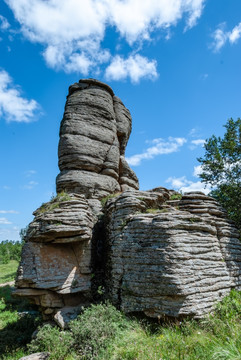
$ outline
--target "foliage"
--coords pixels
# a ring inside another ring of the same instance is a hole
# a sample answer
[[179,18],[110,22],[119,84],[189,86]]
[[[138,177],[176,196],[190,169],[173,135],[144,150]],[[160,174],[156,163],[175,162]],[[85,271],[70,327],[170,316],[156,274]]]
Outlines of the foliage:
[[[32,334],[36,328],[40,323],[40,319],[37,312],[32,311],[32,306],[25,300],[20,299],[16,299],[11,296],[11,290],[10,286],[0,287],[0,359],[18,359],[23,356],[26,349],[26,344],[30,342]],[[34,313],[34,316],[27,312],[31,311]]]
[[0,246],[0,264],[8,264],[10,260],[20,261],[22,246],[22,242],[17,242],[5,240],[6,241],[1,241]]
[[117,193],[111,194],[108,195],[104,197],[100,200],[101,202],[102,207],[103,209],[109,199],[115,198],[116,197],[120,195],[122,193],[118,192]]
[[175,193],[170,196],[170,200],[181,200],[182,198],[182,194],[180,193]]
[[54,327],[49,324],[46,324],[41,328],[37,334],[37,338],[33,340],[29,346],[30,353],[49,351],[51,355],[49,359],[54,360],[64,360],[70,351],[73,345],[73,338],[70,332],[65,331],[61,331],[58,327]]
[[97,359],[99,353],[107,348],[108,344],[125,329],[130,328],[130,325],[127,319],[121,312],[117,311],[115,307],[110,304],[100,304],[96,305],[93,305],[85,310],[78,318],[69,325],[74,338],[74,346],[78,353],[86,359]]
[[55,196],[56,197],[52,196],[50,202],[44,203],[40,206],[40,208],[36,210],[36,213],[42,213],[53,210],[56,208],[59,208],[61,202],[67,201],[71,200],[71,196],[67,193],[64,191],[63,191],[59,193]]
[[201,164],[202,168],[202,172],[200,176],[203,182],[207,184],[211,184],[215,189],[210,194],[215,197],[227,211],[230,218],[235,221],[238,228],[241,229],[241,119],[234,120],[230,118],[225,125],[226,131],[223,138],[214,135],[205,142],[204,147],[206,152],[203,158],[199,158],[198,160]]
[[15,260],[11,260],[6,264],[1,264],[0,262],[0,284],[3,284],[7,282],[12,281],[15,279],[16,273],[18,266],[18,262]]

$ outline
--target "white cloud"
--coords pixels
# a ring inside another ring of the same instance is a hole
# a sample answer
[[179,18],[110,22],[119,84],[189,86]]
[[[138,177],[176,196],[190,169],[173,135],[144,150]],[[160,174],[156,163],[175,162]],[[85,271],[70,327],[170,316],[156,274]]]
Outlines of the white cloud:
[[32,121],[35,114],[35,112],[38,108],[38,103],[34,100],[29,100],[21,96],[21,93],[18,87],[13,84],[13,81],[9,75],[5,70],[0,70],[0,116],[4,116],[7,121],[28,122]]
[[203,139],[197,139],[195,140],[191,140],[191,145],[189,146],[190,150],[193,150],[199,146],[202,146],[202,148],[205,142],[205,140]]
[[183,193],[188,192],[194,192],[192,191],[202,192],[207,195],[211,190],[211,187],[209,185],[205,185],[200,181],[196,182],[193,182],[189,184],[186,186],[182,186],[180,189]]
[[191,143],[197,146],[202,145],[202,147],[205,142],[205,140],[203,139],[195,139],[197,140],[192,140]]
[[167,154],[168,154],[179,151],[180,147],[184,145],[185,144],[187,140],[184,138],[176,138],[170,137],[166,140],[161,138],[154,139],[151,143],[154,145],[149,147],[143,152],[144,153],[134,155],[130,157],[126,158],[126,159],[129,164],[129,165],[136,166],[140,165],[142,160],[147,159],[151,159],[158,155]]
[[0,30],[4,30],[3,31],[8,29],[10,26],[9,22],[8,21],[4,16],[0,15]]
[[238,42],[237,41],[241,36],[241,22],[236,26],[235,26],[229,35],[229,41],[232,43]]
[[184,193],[186,192],[199,191],[205,193],[203,194],[207,194],[210,192],[211,188],[209,185],[204,185],[201,181],[195,182],[191,181],[186,178],[186,176],[185,176],[178,178],[174,177],[170,177],[165,181],[168,183],[170,183],[173,189],[180,191]]
[[0,214],[17,214],[20,212],[13,210],[0,210]]
[[[62,69],[67,72],[79,72],[86,74],[91,71],[98,72],[99,66],[113,59],[107,73],[112,79],[116,79],[116,73],[113,69],[113,61],[116,67],[117,55],[123,60],[123,55],[115,53],[110,56],[109,50],[104,48],[105,33],[107,28],[113,28],[119,35],[120,39],[124,39],[131,46],[143,44],[144,41],[150,41],[153,32],[163,30],[168,33],[171,26],[175,26],[183,17],[186,21],[186,29],[193,27],[202,13],[205,0],[150,0],[146,1],[132,0],[67,0],[27,0],[5,0],[13,12],[15,17],[21,25],[21,31],[30,41],[42,44],[44,48],[43,55],[48,66],[58,70]],[[151,66],[153,70],[144,71],[137,68],[137,74],[132,76],[132,81],[137,81],[143,75],[145,77],[151,73],[153,79],[155,65],[153,60],[149,60],[146,65]],[[129,75],[129,66],[124,66]],[[122,79],[127,77],[122,73]]]
[[196,165],[198,166],[194,166],[193,176],[198,177],[199,177],[199,175],[203,172],[202,165]]
[[9,220],[4,217],[0,217],[0,223],[1,225],[5,225],[12,224]]
[[236,43],[239,39],[241,36],[241,22],[230,31],[225,31],[225,23],[220,24],[217,29],[216,29],[212,35],[214,41],[213,42],[212,46],[215,52],[217,52],[228,42],[232,44]]
[[157,70],[156,68],[157,64],[155,60],[150,61],[146,58],[137,54],[135,56],[131,55],[129,58],[125,59],[122,58],[118,55],[113,58],[111,63],[106,70],[105,75],[108,80],[120,80],[125,79],[129,76],[133,83],[137,83],[142,78],[156,79],[158,76]]
[[34,188],[34,187],[38,185],[38,182],[34,181],[29,181],[28,184],[27,184],[23,186],[22,185],[22,189],[30,190]]

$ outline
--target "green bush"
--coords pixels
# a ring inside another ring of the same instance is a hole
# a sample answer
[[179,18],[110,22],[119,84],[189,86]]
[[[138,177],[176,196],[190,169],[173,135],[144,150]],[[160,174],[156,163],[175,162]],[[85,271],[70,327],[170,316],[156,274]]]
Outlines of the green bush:
[[97,359],[100,352],[107,348],[108,344],[124,330],[131,327],[127,318],[113,306],[110,304],[99,304],[97,305],[93,305],[88,308],[75,320],[70,323],[70,328],[72,332],[74,340],[74,346],[79,355],[80,355],[85,359]]
[[29,350],[31,353],[38,352],[42,352],[47,351],[51,353],[50,358],[48,359],[55,360],[64,360],[70,351],[73,345],[73,338],[71,333],[67,331],[61,331],[58,327],[54,327],[48,324],[42,327],[37,334],[37,338],[33,340],[29,346]]

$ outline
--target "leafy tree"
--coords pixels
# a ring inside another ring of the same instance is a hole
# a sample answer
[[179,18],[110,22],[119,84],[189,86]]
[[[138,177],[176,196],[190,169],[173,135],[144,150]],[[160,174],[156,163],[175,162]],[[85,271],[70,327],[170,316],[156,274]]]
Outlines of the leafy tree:
[[235,223],[237,227],[241,230],[241,120],[239,117],[235,122],[231,117],[224,126],[227,130],[222,138],[214,135],[205,142],[204,147],[206,151],[204,157],[198,158],[198,160],[201,164],[202,168],[202,172],[200,176],[203,182],[207,184],[211,184],[213,188],[211,195],[216,198],[227,211],[229,216]]
[[5,264],[9,263],[10,260],[13,260],[20,261],[21,251],[22,247],[22,243],[21,242],[17,242],[5,240],[5,241],[0,242],[0,263]]

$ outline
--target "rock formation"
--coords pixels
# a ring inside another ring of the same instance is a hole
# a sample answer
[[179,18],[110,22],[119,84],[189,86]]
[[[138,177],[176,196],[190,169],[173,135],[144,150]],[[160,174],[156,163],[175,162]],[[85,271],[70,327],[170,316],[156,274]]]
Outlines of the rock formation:
[[241,245],[238,232],[214,199],[201,193],[188,193],[178,199],[174,192],[161,187],[148,191],[138,191],[138,179],[127,163],[124,156],[127,143],[131,130],[131,117],[129,112],[108,85],[92,79],[88,79],[72,85],[69,89],[64,115],[60,128],[59,161],[60,174],[56,178],[57,197],[42,206],[34,212],[35,218],[29,226],[16,281],[17,289],[15,294],[27,297],[41,306],[44,316],[53,318],[61,327],[65,326],[66,315],[74,316],[74,308],[78,310],[98,297],[98,292],[111,300],[114,304],[125,312],[142,312],[151,317],[179,317],[186,316],[201,317],[211,311],[216,302],[221,300],[232,288],[241,289]]
[[61,171],[56,180],[57,186],[57,192],[65,191],[83,194],[88,198],[100,198],[112,193],[129,189],[130,188],[139,189],[138,179],[135,174],[129,167],[124,157],[126,147],[131,131],[131,116],[129,111],[125,107],[119,98],[115,96],[111,88],[107,85],[95,80],[83,80],[78,83],[70,86],[63,119],[60,128],[59,155],[59,167]]

